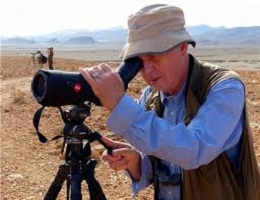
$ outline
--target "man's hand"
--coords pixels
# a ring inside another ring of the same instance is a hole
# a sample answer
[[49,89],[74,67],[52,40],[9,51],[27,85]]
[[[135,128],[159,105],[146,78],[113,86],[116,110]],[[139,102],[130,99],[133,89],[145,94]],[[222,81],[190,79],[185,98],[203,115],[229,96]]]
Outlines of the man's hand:
[[109,65],[103,63],[96,66],[94,66],[90,68],[86,68],[84,69],[80,68],[80,72],[81,74],[89,84],[91,87],[94,93],[100,100],[103,106],[109,110],[110,111],[112,111],[120,101],[124,94],[124,86],[123,82],[118,73],[114,72]]
[[112,155],[108,154],[108,152],[104,151],[102,156],[102,160],[108,162],[110,167],[111,168],[117,171],[123,170],[127,170],[130,174],[132,178],[136,180],[140,180],[141,174],[141,157],[139,153],[135,148],[130,145],[126,143],[122,143],[113,141],[107,138],[103,137],[102,140],[109,146],[113,148]]

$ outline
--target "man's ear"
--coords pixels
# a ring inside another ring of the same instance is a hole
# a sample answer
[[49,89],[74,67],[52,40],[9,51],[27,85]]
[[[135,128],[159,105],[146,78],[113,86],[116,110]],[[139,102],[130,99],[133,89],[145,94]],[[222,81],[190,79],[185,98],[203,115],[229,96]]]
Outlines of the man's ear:
[[181,54],[183,55],[187,53],[188,49],[188,43],[187,42],[183,42],[180,46]]

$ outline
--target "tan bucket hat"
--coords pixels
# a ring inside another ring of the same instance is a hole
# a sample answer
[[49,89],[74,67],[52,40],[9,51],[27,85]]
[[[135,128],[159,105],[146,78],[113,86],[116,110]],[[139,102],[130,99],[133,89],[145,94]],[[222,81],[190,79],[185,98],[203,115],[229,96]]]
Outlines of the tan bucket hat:
[[165,4],[156,4],[154,5],[146,6],[136,13],[128,17],[128,35],[127,42],[123,48],[120,56],[122,59],[126,59],[132,57],[142,54],[151,54],[162,53],[167,51],[175,47],[181,43],[185,41],[191,44],[195,47],[195,42],[188,33],[185,28],[185,21],[183,12],[179,7],[172,6]]

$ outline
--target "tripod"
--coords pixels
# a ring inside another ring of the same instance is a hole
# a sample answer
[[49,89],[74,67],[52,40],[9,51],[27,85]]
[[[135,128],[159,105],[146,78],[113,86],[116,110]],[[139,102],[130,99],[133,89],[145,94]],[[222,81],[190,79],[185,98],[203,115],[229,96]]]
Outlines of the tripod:
[[[90,143],[94,141],[98,141],[104,146],[111,152],[111,151],[101,139],[102,136],[97,132],[92,132],[83,122],[86,117],[90,115],[90,106],[79,106],[70,107],[70,109],[62,113],[62,117],[64,122],[65,122],[65,126],[63,130],[64,140],[62,150],[62,154],[66,144],[65,160],[65,164],[61,165],[57,173],[44,198],[44,200],[55,200],[59,193],[65,180],[67,181],[67,200],[82,200],[81,187],[81,183],[84,179],[88,185],[90,200],[106,200],[106,198],[99,183],[94,176],[94,170],[98,160],[91,159],[89,156],[91,155],[91,148]],[[88,140],[86,144],[83,143],[84,140]]]
[[39,56],[42,54],[40,53],[42,52],[38,51],[35,53],[30,53],[31,55],[31,57],[27,65],[26,70],[27,70],[31,63],[31,61],[34,69],[35,70],[37,70],[37,68],[42,68],[42,64],[43,63],[39,62]]
[[27,71],[27,69],[31,63],[32,62],[34,70],[36,70],[36,62],[35,55],[38,53],[29,53],[32,55],[27,65],[26,69]]

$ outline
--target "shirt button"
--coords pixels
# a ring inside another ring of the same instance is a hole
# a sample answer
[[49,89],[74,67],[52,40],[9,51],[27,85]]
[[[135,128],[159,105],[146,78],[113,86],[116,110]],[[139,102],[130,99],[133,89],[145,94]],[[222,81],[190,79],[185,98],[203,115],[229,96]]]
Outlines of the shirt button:
[[171,113],[170,111],[170,115],[173,116],[174,114],[173,110]]
[[168,194],[171,195],[172,193],[172,191],[169,191]]

